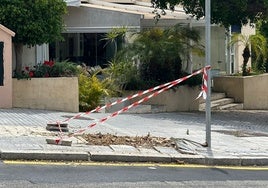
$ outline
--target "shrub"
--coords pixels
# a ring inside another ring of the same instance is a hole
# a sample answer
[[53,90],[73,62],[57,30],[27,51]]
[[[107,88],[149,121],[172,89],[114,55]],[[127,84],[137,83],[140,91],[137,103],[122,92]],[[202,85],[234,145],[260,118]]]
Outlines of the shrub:
[[100,67],[87,67],[83,66],[80,70],[79,81],[79,107],[80,111],[88,111],[93,109],[97,107],[101,104],[101,101],[104,97],[109,96],[115,96],[118,92],[118,86],[113,78],[109,77],[108,77],[104,74],[101,72],[106,72]]
[[109,65],[104,71],[104,75],[112,80],[113,80],[113,85],[116,86],[113,90],[119,95],[122,94],[122,91],[127,88],[131,87],[130,84],[131,83],[138,82],[139,77],[138,74],[138,69],[136,65],[133,62],[124,60],[119,60],[113,59],[109,64]]
[[91,110],[95,108],[100,105],[101,98],[105,93],[105,89],[104,89],[102,84],[95,75],[89,77],[82,73],[79,76],[79,110],[82,111],[86,111]]

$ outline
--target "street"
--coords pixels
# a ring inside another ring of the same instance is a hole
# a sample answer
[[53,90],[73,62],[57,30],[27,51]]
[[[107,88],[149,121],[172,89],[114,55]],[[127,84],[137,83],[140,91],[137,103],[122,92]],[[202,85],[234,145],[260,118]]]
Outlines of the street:
[[138,163],[129,164],[123,163],[58,163],[46,162],[4,161],[0,163],[0,187],[72,187],[146,187],[152,187],[156,188],[169,187],[268,187],[268,167],[213,167],[188,165],[152,164],[146,163],[142,164]]

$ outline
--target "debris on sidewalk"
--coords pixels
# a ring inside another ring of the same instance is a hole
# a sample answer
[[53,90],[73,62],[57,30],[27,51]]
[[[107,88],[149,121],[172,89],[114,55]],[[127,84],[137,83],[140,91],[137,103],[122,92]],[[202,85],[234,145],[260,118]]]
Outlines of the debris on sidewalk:
[[176,150],[183,154],[197,155],[198,154],[198,150],[199,150],[204,147],[206,147],[206,145],[202,144],[199,143],[194,141],[182,138],[172,138],[170,139],[174,141]]
[[66,122],[50,122],[48,123],[47,124],[46,129],[50,131],[66,132],[69,132],[69,130],[67,126],[68,126],[68,123]]
[[46,140],[47,144],[59,145],[66,146],[71,146],[72,142],[71,140],[56,139],[54,138],[47,138]]
[[86,140],[88,145],[107,145],[105,146],[112,145],[130,145],[135,147],[139,147],[139,146],[148,148],[152,148],[155,146],[175,147],[175,145],[173,141],[167,138],[162,137],[150,136],[149,132],[148,135],[144,136],[120,136],[114,135],[107,133],[109,134],[96,133],[98,134],[85,134],[81,137]]

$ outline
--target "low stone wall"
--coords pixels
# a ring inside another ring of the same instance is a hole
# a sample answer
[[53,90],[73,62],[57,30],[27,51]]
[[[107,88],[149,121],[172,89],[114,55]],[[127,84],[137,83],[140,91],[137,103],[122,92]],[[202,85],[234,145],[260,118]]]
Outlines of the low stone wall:
[[58,78],[33,78],[29,80],[22,79],[22,80],[13,79],[13,107],[26,108],[36,109],[55,110],[70,112],[79,112],[79,100],[78,77],[60,77]]
[[[198,111],[199,107],[199,100],[195,100],[198,95],[200,91],[198,87],[179,86],[181,87],[170,89],[150,99],[144,103],[141,104],[150,105],[161,105],[165,106],[166,112],[187,111]],[[137,93],[138,92],[132,91],[128,92],[124,95],[129,95]],[[142,98],[131,100],[131,102],[137,101],[138,100]]]
[[214,77],[213,82],[213,91],[220,92],[225,92],[228,97],[230,97],[234,98],[235,102],[239,102],[244,103],[244,109],[267,110],[268,110],[268,74],[261,74],[263,75],[249,76],[244,77],[232,76],[228,76]]

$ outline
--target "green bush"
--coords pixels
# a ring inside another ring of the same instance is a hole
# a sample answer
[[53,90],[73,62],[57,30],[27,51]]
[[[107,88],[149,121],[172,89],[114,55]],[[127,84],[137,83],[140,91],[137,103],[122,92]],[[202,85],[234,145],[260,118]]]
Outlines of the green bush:
[[122,94],[122,91],[133,86],[129,85],[135,82],[139,82],[138,69],[136,65],[133,62],[124,60],[119,60],[113,59],[113,61],[109,63],[108,67],[104,69],[104,75],[112,80],[113,80],[113,85],[116,86],[113,90],[119,95]]
[[91,110],[99,106],[102,96],[106,95],[106,92],[104,87],[103,86],[103,85],[96,76],[97,75],[88,76],[82,73],[79,76],[79,110],[82,111],[86,111]]

